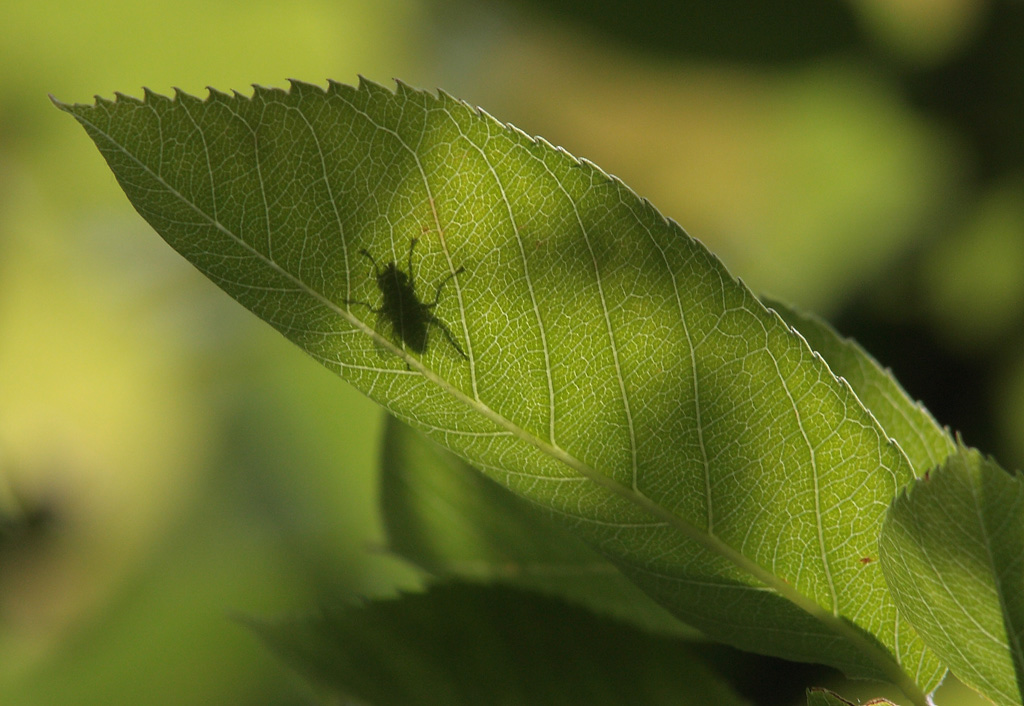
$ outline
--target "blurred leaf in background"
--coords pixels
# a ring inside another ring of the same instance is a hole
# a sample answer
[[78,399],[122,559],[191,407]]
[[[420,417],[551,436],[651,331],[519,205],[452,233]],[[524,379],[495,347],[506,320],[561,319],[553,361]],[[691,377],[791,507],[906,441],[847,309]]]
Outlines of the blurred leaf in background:
[[281,695],[298,693],[295,680],[244,628],[226,619],[230,610],[272,615],[305,607],[322,584],[358,592],[387,590],[410,573],[367,553],[366,544],[379,542],[373,499],[378,414],[372,405],[295,353],[291,347],[236,312],[200,277],[157,241],[132,211],[93,152],[51,118],[46,94],[77,95],[160,86],[246,85],[254,80],[282,81],[287,75],[352,75],[410,63],[408,46],[418,10],[413,3],[148,3],[57,3],[46,6],[17,0],[5,5],[0,61],[6,91],[0,99],[0,518],[50,516],[46,531],[6,533],[0,556],[0,692],[3,703],[281,703]]
[[73,103],[115,91],[237,89],[295,78],[310,81],[401,78],[416,86],[443,88],[618,175],[707,244],[756,289],[837,318],[839,331],[855,336],[945,423],[965,431],[968,441],[1018,467],[1024,459],[1024,329],[1020,272],[1024,96],[1024,7],[1009,0],[810,0],[781,5],[645,0],[639,3],[421,0],[260,2],[41,3],[8,1],[0,44],[0,401],[0,526],[11,528],[0,540],[0,694],[14,703],[285,703],[308,696],[244,629],[224,618],[230,610],[265,616],[302,612],[321,594],[383,595],[420,580],[405,568],[366,549],[383,541],[375,500],[379,416],[374,407],[242,312],[168,249],[132,211],[92,146],[50,106],[46,92]]
[[922,296],[931,308],[932,316],[945,324],[935,329],[950,349],[982,351],[1000,346],[1000,339],[1024,319],[1024,172],[1019,177],[994,185],[967,209],[949,236],[934,243],[924,255]]
[[257,631],[277,653],[340,702],[351,696],[364,703],[415,706],[469,706],[477,704],[651,704],[738,706],[751,703],[734,692],[712,668],[702,647],[661,635],[653,635],[561,601],[502,586],[483,586],[455,581],[418,594],[352,606],[334,607],[313,618],[283,624],[256,624]]

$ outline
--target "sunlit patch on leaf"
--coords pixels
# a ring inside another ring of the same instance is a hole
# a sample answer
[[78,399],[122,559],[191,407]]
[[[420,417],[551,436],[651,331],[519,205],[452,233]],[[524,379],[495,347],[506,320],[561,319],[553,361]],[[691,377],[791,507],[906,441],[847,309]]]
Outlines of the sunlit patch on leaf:
[[[739,647],[795,660],[825,662],[855,676],[891,680],[922,705],[944,670],[900,619],[882,577],[858,561],[874,553],[886,506],[915,471],[878,419],[785,322],[766,308],[699,243],[623,184],[595,167],[443,94],[434,95],[399,84],[394,92],[364,80],[358,87],[293,83],[290,91],[256,88],[251,98],[214,92],[205,101],[183,94],[59,106],[76,117],[99,147],[135,207],[168,242],[224,290],[350,383],[520,495],[549,509],[668,610],[711,636]],[[414,281],[445,284],[445,324],[467,358],[426,342],[418,356],[402,325],[384,333],[347,302],[368,300],[364,250],[385,266],[403,261],[413,237],[424,240]],[[375,346],[391,349],[407,366],[382,365]]]

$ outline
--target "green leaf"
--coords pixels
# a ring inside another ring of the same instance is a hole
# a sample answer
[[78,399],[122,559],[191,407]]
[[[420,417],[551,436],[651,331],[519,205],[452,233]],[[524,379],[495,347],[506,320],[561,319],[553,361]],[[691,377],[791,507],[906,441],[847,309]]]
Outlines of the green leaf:
[[865,408],[871,412],[885,431],[903,450],[918,476],[942,464],[957,448],[949,431],[941,427],[923,406],[909,397],[889,371],[885,369],[855,341],[841,336],[826,322],[813,315],[796,311],[777,301],[763,299],[766,305],[773,309],[805,339],[813,350],[821,355],[834,373],[849,384]]
[[576,535],[455,456],[391,416],[386,423],[381,466],[381,505],[389,549],[438,577],[501,583],[554,596],[652,631],[694,638],[696,633],[665,611]]
[[436,96],[399,84],[395,93],[365,81],[358,87],[293,83],[290,92],[257,88],[251,98],[212,92],[206,102],[184,94],[66,106],[93,138],[135,207],[170,244],[231,295],[361,390],[518,494],[550,509],[672,613],[713,637],[744,649],[836,666],[850,675],[891,680],[920,704],[944,669],[913,634],[902,628],[878,567],[860,561],[874,552],[885,509],[897,490],[914,478],[911,465],[854,395],[780,318],[768,310],[702,246],[618,181],[589,164],[499,122],[442,93]]
[[435,586],[425,594],[369,602],[363,606],[327,611],[321,616],[292,623],[274,625],[255,623],[253,627],[283,659],[332,694],[354,697],[373,705],[429,706],[476,706],[480,704],[652,704],[738,706],[747,702],[738,696],[703,662],[698,649],[682,641],[647,634],[563,602],[504,587],[450,584]]
[[[855,704],[826,689],[817,687],[814,687],[807,690],[807,702],[808,706],[855,706]],[[863,702],[860,706],[882,706],[886,705],[893,706],[892,702],[883,698],[879,698]]]
[[1001,705],[1020,705],[1024,699],[1024,476],[1008,473],[973,449],[963,447],[942,466],[914,484],[893,502],[881,536],[881,567],[902,612],[960,680]]

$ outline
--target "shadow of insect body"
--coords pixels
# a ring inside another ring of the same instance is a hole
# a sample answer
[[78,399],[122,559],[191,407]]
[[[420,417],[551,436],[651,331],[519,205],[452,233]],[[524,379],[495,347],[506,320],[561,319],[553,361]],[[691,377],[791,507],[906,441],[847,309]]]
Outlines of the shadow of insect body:
[[366,307],[371,311],[388,320],[394,333],[406,347],[418,354],[424,354],[428,345],[428,327],[435,324],[463,359],[469,359],[446,324],[434,315],[433,310],[438,304],[442,289],[447,282],[465,270],[461,267],[451,273],[438,284],[433,302],[427,303],[420,300],[415,289],[413,273],[413,251],[418,239],[413,238],[410,242],[408,258],[408,272],[401,271],[396,263],[392,261],[382,268],[373,256],[365,248],[359,252],[373,263],[376,283],[383,299],[379,308],[358,300],[348,300],[347,304],[358,304]]

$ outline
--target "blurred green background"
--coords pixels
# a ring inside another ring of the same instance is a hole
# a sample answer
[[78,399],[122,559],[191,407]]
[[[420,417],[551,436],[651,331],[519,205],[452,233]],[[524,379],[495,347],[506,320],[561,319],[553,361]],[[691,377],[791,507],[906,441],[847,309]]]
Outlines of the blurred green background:
[[[312,694],[231,615],[301,615],[325,595],[387,595],[420,582],[414,571],[382,553],[375,478],[381,417],[378,410],[220,293],[166,246],[133,211],[83,130],[48,101],[84,102],[115,92],[245,90],[252,83],[399,78],[417,87],[444,89],[621,177],[706,244],[753,288],[822,314],[865,344],[937,417],[1009,467],[1024,466],[1024,4],[1011,0],[793,0],[785,4],[720,0],[486,0],[300,0],[296,2],[7,0],[0,30],[0,621],[0,704],[306,704]],[[951,691],[939,705],[965,703]]]

